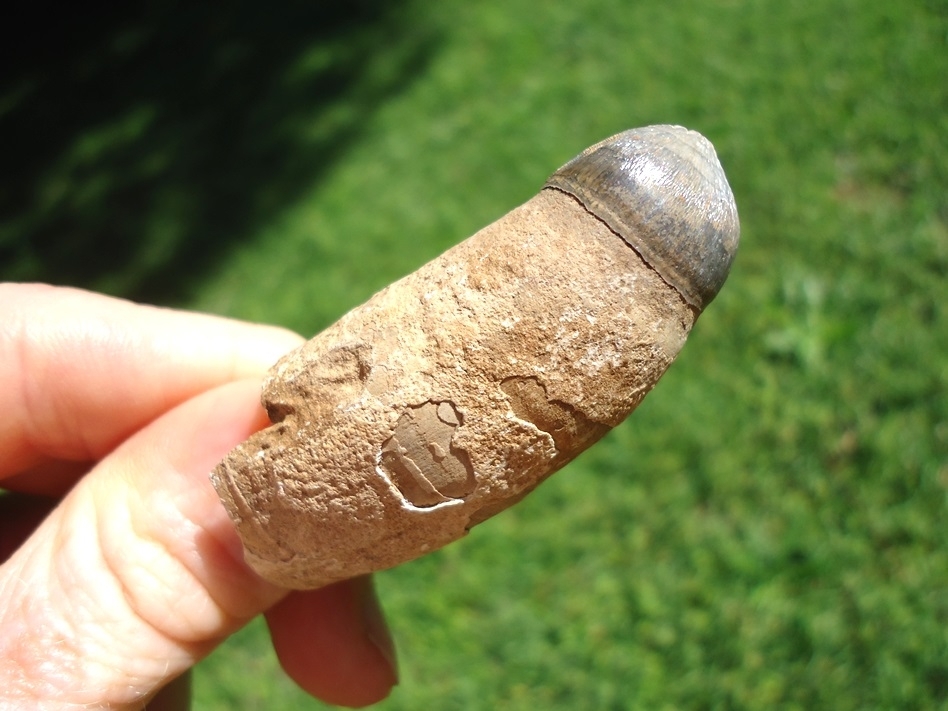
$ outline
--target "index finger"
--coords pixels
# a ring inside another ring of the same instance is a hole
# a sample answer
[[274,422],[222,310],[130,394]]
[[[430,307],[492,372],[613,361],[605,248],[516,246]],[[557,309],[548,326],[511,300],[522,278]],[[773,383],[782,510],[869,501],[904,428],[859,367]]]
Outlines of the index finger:
[[276,359],[303,339],[287,330],[200,314],[146,306],[75,289],[33,284],[0,284],[0,411],[6,414],[0,421],[0,479],[4,488],[50,493],[46,483],[28,475],[10,478],[53,461],[95,462],[136,431],[170,409],[197,394],[227,382],[262,374]]

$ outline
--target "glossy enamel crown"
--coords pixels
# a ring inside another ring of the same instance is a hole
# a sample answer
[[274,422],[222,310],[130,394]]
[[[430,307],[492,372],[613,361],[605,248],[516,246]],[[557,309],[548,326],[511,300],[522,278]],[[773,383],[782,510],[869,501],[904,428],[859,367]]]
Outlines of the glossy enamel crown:
[[594,145],[556,171],[544,187],[557,189],[572,195],[638,252],[645,261],[690,304],[700,311],[715,297],[726,279],[739,242],[739,223],[736,206],[722,167],[710,142],[698,133],[678,126],[658,125],[625,131]]

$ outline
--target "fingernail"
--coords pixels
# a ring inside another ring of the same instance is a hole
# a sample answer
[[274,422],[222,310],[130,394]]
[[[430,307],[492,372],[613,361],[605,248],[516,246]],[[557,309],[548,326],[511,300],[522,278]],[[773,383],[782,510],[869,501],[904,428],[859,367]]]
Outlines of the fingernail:
[[376,593],[373,578],[369,576],[364,576],[358,580],[359,589],[359,602],[366,636],[378,650],[391,669],[394,686],[399,680],[398,661],[392,636],[387,624]]

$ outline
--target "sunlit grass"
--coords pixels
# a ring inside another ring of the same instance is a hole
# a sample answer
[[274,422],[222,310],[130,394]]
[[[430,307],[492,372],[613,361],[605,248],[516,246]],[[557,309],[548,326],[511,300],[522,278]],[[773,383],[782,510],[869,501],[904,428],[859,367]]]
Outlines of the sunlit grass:
[[[120,293],[162,295],[193,308],[286,325],[310,335],[389,283],[532,196],[549,173],[587,145],[629,126],[672,121],[700,130],[714,142],[734,189],[742,219],[742,246],[730,280],[699,323],[679,360],[632,418],[520,504],[441,552],[378,576],[400,651],[402,682],[383,709],[930,709],[948,706],[948,192],[948,12],[939,1],[713,2],[633,3],[603,0],[542,3],[506,2],[404,4],[390,26],[310,43],[295,37],[294,52],[261,87],[260,103],[237,103],[236,129],[193,160],[175,151],[179,138],[163,104],[126,108],[77,138],[38,181],[40,197],[60,212],[66,199],[83,215],[124,194],[120,180],[158,180],[153,198],[118,217],[144,241],[125,267],[105,271],[89,284]],[[280,673],[261,624],[254,624],[198,667],[198,708],[316,708]],[[137,163],[99,172],[97,159],[151,136],[164,151],[136,153]],[[38,208],[0,224],[0,249],[47,218]],[[23,248],[5,273],[43,278],[43,250]],[[203,229],[214,234],[192,269],[180,256]],[[12,115],[30,97],[25,89],[0,97],[0,111]],[[305,104],[308,91],[332,97],[317,109]],[[209,189],[203,179],[222,180],[226,190]],[[177,171],[171,156],[198,172]]]
[[[403,682],[385,709],[686,708],[931,708],[948,701],[948,539],[944,527],[948,478],[948,364],[946,186],[946,17],[925,4],[791,3],[637,4],[590,2],[540,8],[532,3],[455,6],[437,15],[443,43],[430,67],[406,93],[392,100],[331,177],[207,286],[201,304],[228,304],[227,310],[313,329],[532,194],[547,174],[584,145],[630,125],[666,120],[690,125],[710,135],[732,180],[743,220],[743,246],[730,282],[701,321],[679,362],[631,420],[519,506],[443,552],[379,576],[402,653]],[[226,664],[226,649],[207,666]],[[261,287],[240,292],[237,281]]]
[[[404,680],[384,709],[931,708],[948,701],[948,538],[944,527],[948,478],[948,362],[946,188],[946,22],[929,4],[839,3],[676,3],[651,6],[609,3],[458,5],[432,12],[442,34],[439,53],[410,89],[390,102],[330,176],[206,285],[198,304],[312,330],[531,195],[549,172],[585,145],[631,125],[667,120],[699,128],[715,142],[735,190],[743,221],[743,244],[731,280],[700,322],[679,362],[631,420],[519,506],[439,554],[379,576],[401,649]],[[207,664],[211,670],[228,662],[226,648]]]

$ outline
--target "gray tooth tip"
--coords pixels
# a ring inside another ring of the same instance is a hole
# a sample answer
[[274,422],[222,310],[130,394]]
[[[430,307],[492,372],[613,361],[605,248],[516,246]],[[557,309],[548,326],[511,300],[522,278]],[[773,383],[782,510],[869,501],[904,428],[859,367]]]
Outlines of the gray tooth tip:
[[731,190],[712,144],[699,133],[679,126],[658,125],[624,131],[592,146],[554,173],[545,185],[571,194],[637,251],[647,263],[689,303],[700,311],[716,296],[727,277],[739,243],[739,219]]

